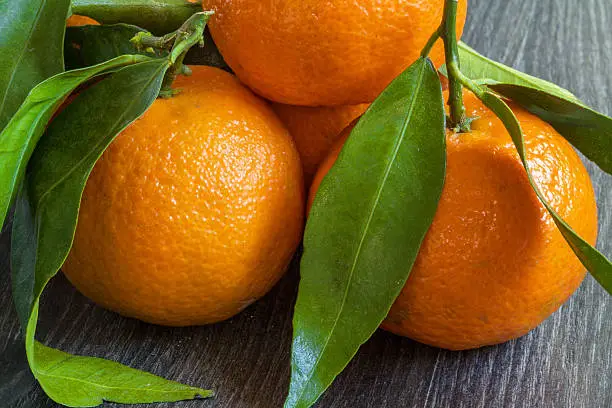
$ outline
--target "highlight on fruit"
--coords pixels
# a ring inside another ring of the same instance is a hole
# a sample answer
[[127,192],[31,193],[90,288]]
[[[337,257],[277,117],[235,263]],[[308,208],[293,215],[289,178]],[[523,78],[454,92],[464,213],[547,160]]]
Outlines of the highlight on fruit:
[[46,394],[58,404],[75,407],[97,406],[105,401],[129,404],[215,398],[206,387],[183,384],[103,359],[68,354],[40,343],[36,337],[40,298],[47,284],[60,270],[80,292],[101,307],[154,325],[181,326],[213,324],[233,317],[268,293],[284,274],[293,259],[299,258],[298,292],[294,310],[290,381],[284,408],[312,407],[378,328],[447,350],[464,350],[502,343],[529,333],[569,299],[589,273],[612,295],[612,263],[595,248],[599,216],[592,184],[578,151],[606,174],[612,174],[612,119],[589,107],[569,91],[486,58],[460,40],[469,11],[468,0],[430,0],[407,3],[399,0],[339,2],[280,0],[275,2],[162,0],[145,4],[136,1],[14,0],[5,6],[13,18],[0,28],[0,48],[7,56],[23,50],[23,58],[0,61],[5,77],[0,79],[0,192],[0,222],[11,235],[12,297],[23,329],[28,366]]

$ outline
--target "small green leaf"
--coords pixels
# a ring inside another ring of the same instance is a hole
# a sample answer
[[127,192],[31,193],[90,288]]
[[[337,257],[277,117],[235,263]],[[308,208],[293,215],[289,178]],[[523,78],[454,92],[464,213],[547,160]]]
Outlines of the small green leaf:
[[50,125],[31,157],[21,193],[18,198],[13,226],[12,263],[15,284],[14,299],[21,316],[27,316],[26,351],[32,372],[50,397],[58,403],[69,406],[94,406],[106,401],[131,403],[172,401],[209,396],[209,391],[178,384],[119,364],[93,358],[71,356],[60,351],[51,349],[35,341],[36,324],[40,297],[47,283],[58,271],[68,254],[74,235],[81,196],[88,176],[97,160],[116,135],[145,112],[158,95],[164,76],[170,65],[168,59],[155,59],[124,67],[98,83],[80,93],[72,104],[68,105]]
[[440,83],[431,61],[421,58],[394,80],[372,105],[355,127],[335,164],[321,184],[310,213],[304,240],[304,252],[301,264],[301,278],[294,316],[291,384],[285,408],[310,407],[345,367],[360,347],[374,332],[384,319],[407,279],[424,237],[432,222],[442,190],[445,174],[445,134],[443,101]]
[[202,11],[202,2],[183,0],[148,1],[138,0],[114,0],[110,1],[90,0],[72,0],[72,13],[85,15],[105,24],[127,23],[142,27],[158,35],[164,34],[176,30],[185,21],[195,13]]
[[499,63],[488,59],[461,42],[459,49],[461,61],[461,71],[469,78],[478,83],[486,85],[494,91],[512,100],[550,124],[577,149],[607,173],[612,174],[612,118],[597,112],[587,106],[568,91],[552,83],[523,73]]
[[64,70],[62,52],[65,22],[68,11],[70,0],[0,0],[0,129],[4,128],[26,97],[32,87],[43,80]]
[[147,57],[135,56],[124,56],[99,65],[85,69],[60,73],[38,84],[30,93],[20,108],[0,134],[0,189],[0,227],[4,221],[29,159],[49,120],[67,96],[81,84],[102,73],[128,65],[147,60]]
[[67,27],[66,32],[64,50],[66,69],[71,70],[96,65],[122,55],[133,55],[140,54],[150,56],[156,56],[155,54],[139,51],[130,40],[138,33],[147,31],[139,27],[125,24],[117,24],[115,25],[104,25],[100,26],[92,25],[72,27]]
[[522,130],[518,120],[510,108],[501,98],[489,91],[485,91],[477,93],[479,98],[501,119],[509,133],[518,151],[521,160],[527,172],[528,177],[531,184],[538,197],[551,215],[555,223],[566,240],[576,255],[585,267],[608,292],[612,295],[612,263],[603,255],[594,248],[577,234],[573,230],[553,209],[539,190],[532,177],[527,160]]

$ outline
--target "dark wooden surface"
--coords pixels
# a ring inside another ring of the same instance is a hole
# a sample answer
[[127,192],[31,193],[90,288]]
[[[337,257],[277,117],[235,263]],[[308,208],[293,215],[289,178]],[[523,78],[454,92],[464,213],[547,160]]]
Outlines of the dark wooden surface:
[[[464,352],[448,352],[429,347],[380,331],[366,344],[318,405],[322,408],[407,407],[442,408],[461,407],[612,408],[612,301],[590,276],[571,300],[541,326],[523,338],[503,345]],[[38,336],[48,344],[68,352],[108,358],[173,379],[215,389],[218,397],[211,400],[158,405],[162,407],[191,408],[228,408],[281,407],[288,386],[292,304],[295,296],[298,273],[295,266],[269,295],[230,321],[206,327],[174,329],[153,326],[119,316],[96,307],[74,290],[62,276],[56,277],[44,295]],[[478,50],[489,56],[522,70],[559,83],[602,111],[612,115],[612,2],[608,0],[471,0],[470,16],[464,39]],[[9,237],[4,233],[0,238],[0,407],[56,407],[35,383],[27,368],[16,316],[11,303],[8,259]],[[598,246],[608,257],[612,257],[612,178],[589,166],[596,187],[600,211],[600,237]]]

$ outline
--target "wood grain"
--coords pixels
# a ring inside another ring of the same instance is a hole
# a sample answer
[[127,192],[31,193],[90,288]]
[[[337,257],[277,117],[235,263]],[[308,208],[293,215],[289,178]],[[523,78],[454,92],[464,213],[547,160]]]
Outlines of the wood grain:
[[[612,408],[612,299],[589,277],[571,300],[541,326],[523,338],[499,346],[464,352],[450,352],[436,349],[380,331],[366,344],[318,405],[323,408],[409,407],[438,408],[458,407],[583,408]],[[174,329],[153,326],[119,316],[96,307],[75,291],[63,277],[56,277],[44,296],[38,336],[48,344],[69,352],[108,358],[173,379],[215,389],[218,396],[212,400],[157,405],[161,407],[190,408],[232,408],[281,407],[288,386],[292,307],[295,296],[298,274],[296,265],[267,297],[230,321],[206,327]],[[605,113],[612,114],[612,29],[612,3],[608,0],[470,0],[470,15],[464,38],[467,43],[486,55],[524,71],[558,83]],[[26,364],[16,316],[11,303],[8,257],[9,238],[6,232],[0,236],[0,407],[42,408],[58,406],[45,396],[30,374]],[[598,196],[601,231],[598,248],[612,258],[612,179],[589,165]]]

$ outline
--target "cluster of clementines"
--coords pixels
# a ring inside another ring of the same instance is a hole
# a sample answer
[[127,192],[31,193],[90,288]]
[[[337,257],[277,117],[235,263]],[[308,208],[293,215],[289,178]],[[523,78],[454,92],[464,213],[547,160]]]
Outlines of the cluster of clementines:
[[[209,24],[215,43],[236,76],[205,65],[191,67],[193,75],[178,77],[173,86],[182,91],[170,99],[158,99],[142,117],[122,132],[97,163],[84,191],[74,245],[62,271],[81,292],[105,308],[152,323],[176,326],[214,323],[235,315],[270,290],[281,277],[301,240],[307,211],[305,191],[309,189],[312,202],[319,184],[338,156],[354,122],[393,79],[414,61],[443,16],[439,0],[333,2],[291,0],[275,1],[242,1],[208,0],[203,7],[216,11]],[[532,190],[510,138],[500,121],[471,94],[464,94],[468,115],[474,119],[471,133],[447,132],[447,177],[437,213],[409,279],[382,327],[438,347],[461,349],[502,342],[527,333],[558,308],[578,287],[586,274]],[[512,106],[524,129],[529,159],[538,185],[559,214],[581,235],[593,244],[597,231],[596,206],[590,180],[577,154],[550,126],[520,108]],[[445,61],[441,42],[429,54],[438,67]],[[461,0],[458,21],[460,35],[465,21],[467,1]],[[72,25],[96,23],[73,15],[68,23]]]

